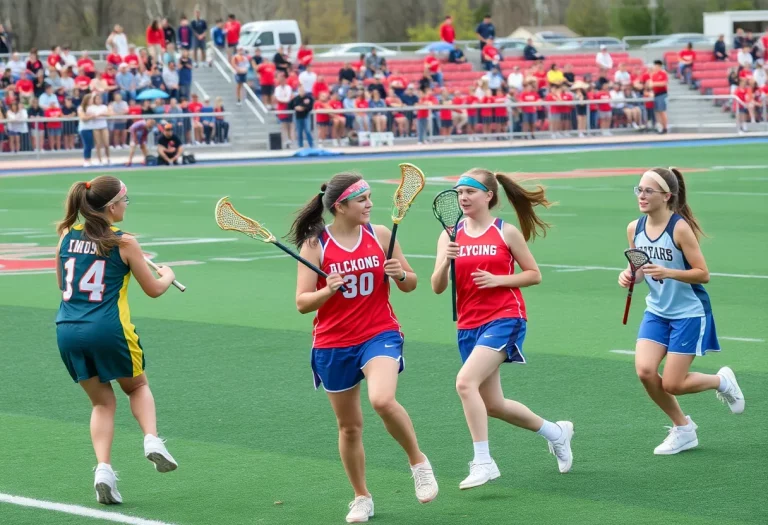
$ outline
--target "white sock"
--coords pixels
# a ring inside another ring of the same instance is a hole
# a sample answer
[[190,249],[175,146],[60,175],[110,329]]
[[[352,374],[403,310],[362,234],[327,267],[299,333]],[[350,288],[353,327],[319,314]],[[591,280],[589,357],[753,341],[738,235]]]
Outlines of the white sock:
[[483,441],[481,442],[473,442],[474,452],[474,457],[473,462],[478,464],[489,463],[492,461],[489,451],[489,445],[488,441]]
[[691,420],[687,418],[687,422],[686,425],[679,426],[676,428],[679,428],[685,431],[689,431],[693,429]]
[[554,441],[560,438],[562,434],[562,430],[557,424],[544,420],[541,428],[537,432],[537,434],[541,435],[550,441]]
[[719,386],[717,387],[717,391],[722,393],[723,392],[727,391],[730,386],[729,382],[726,377],[722,375],[718,375],[720,382]]

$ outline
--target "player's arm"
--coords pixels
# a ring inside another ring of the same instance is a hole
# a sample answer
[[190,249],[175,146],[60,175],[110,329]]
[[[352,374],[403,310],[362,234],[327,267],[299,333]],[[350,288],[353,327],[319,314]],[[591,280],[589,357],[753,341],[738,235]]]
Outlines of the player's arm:
[[513,225],[505,223],[503,233],[506,244],[520,268],[521,272],[510,275],[495,275],[483,270],[478,270],[472,273],[473,280],[479,288],[505,287],[510,288],[522,288],[540,284],[542,279],[538,266],[521,232]]
[[[412,268],[407,261],[397,240],[396,240],[391,260],[385,261],[384,268],[385,274],[392,278],[399,289],[404,292],[412,292],[417,286],[417,275],[413,272]],[[381,244],[382,249],[386,252],[389,246],[391,238],[391,232],[386,226],[380,225],[374,225],[373,227],[377,237]],[[401,280],[405,274],[405,280]]]
[[448,287],[449,279],[450,261],[458,256],[459,247],[456,242],[451,242],[447,232],[443,231],[438,239],[437,248],[437,253],[434,270],[431,279],[431,285],[434,293],[440,294]]
[[64,290],[62,279],[62,271],[60,262],[59,258],[60,254],[61,243],[63,239],[68,232],[66,229],[61,235],[56,249],[55,255],[55,259],[56,273],[57,283],[59,290]]
[[[298,262],[298,267],[296,297],[296,305],[299,312],[305,314],[318,310],[326,301],[332,297],[343,284],[343,278],[339,273],[330,274],[326,280],[327,286],[317,291],[317,285],[318,275],[312,270]],[[300,251],[300,255],[316,266],[320,268],[320,261],[321,249],[319,242],[305,242]]]
[[687,270],[668,269],[661,266],[651,264],[644,266],[645,274],[658,279],[672,279],[690,284],[705,284],[709,282],[710,276],[704,257],[702,253],[697,239],[691,227],[687,222],[680,220],[675,225],[673,236],[675,244],[680,248],[684,256],[691,268]]
[[143,290],[149,297],[156,298],[162,295],[170,286],[175,278],[175,275],[172,269],[166,266],[160,266],[157,271],[160,276],[159,278],[155,278],[144,258],[143,252],[138,242],[133,236],[123,234],[119,249],[121,258],[129,267],[131,272]]
[[[618,282],[621,287],[628,288],[632,280],[632,274],[630,266],[628,264],[626,269],[620,273]],[[634,220],[627,225],[627,237],[629,246],[631,249],[635,249],[634,237],[638,220]],[[642,269],[638,269],[635,275],[635,282],[644,280],[644,274]]]

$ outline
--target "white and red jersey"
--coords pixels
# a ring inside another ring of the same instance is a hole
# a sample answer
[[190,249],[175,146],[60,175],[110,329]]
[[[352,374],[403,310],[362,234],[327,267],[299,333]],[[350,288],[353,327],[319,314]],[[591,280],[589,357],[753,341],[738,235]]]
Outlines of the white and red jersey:
[[495,320],[505,318],[519,318],[526,319],[526,308],[520,288],[497,287],[481,289],[475,284],[471,274],[478,270],[483,270],[495,275],[513,275],[515,270],[515,260],[507,245],[503,235],[503,221],[497,218],[481,235],[474,237],[468,234],[465,229],[466,219],[462,221],[457,228],[456,241],[460,247],[459,257],[455,261],[458,321],[458,329],[473,329]]
[[[322,249],[321,263],[320,268],[328,274],[339,273],[344,277],[344,284],[346,291],[339,290],[318,309],[314,322],[313,337],[313,348],[340,348],[358,345],[384,332],[391,331],[400,331],[400,325],[389,302],[390,280],[385,283],[384,264],[386,256],[370,223],[360,227],[360,236],[357,244],[351,251],[338,244],[326,228],[319,237]],[[318,291],[326,286],[326,280],[319,276],[317,284]]]

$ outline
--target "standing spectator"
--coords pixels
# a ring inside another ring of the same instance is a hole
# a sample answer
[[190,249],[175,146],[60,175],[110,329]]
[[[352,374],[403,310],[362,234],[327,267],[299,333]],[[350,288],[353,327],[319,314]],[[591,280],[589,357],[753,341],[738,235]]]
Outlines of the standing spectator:
[[164,41],[166,48],[170,44],[176,44],[176,32],[174,28],[170,24],[167,18],[163,18],[161,21],[161,28],[163,32]]
[[28,115],[26,109],[18,101],[14,100],[10,105],[6,115],[8,122],[7,127],[8,129],[10,152],[20,152],[22,143],[27,142],[29,130],[28,122]]
[[524,48],[523,53],[524,59],[530,61],[543,60],[544,56],[539,53],[536,48],[533,44],[533,39],[529,38],[525,47]]
[[303,71],[309,67],[314,57],[314,53],[308,46],[308,39],[303,42],[298,51],[297,54],[298,67],[299,71]]
[[194,38],[193,31],[186,16],[182,15],[180,19],[180,24],[177,33],[178,50],[187,50],[191,52]]
[[690,84],[692,81],[692,70],[694,62],[696,58],[696,54],[693,50],[693,45],[690,41],[684,50],[679,53],[678,74],[681,76],[686,84]]
[[0,55],[5,55],[11,53],[11,45],[10,38],[4,27],[0,23]]
[[163,30],[161,29],[157,20],[153,20],[149,26],[147,27],[146,34],[147,47],[151,56],[158,62],[161,60],[162,51],[165,47],[165,40]]
[[654,95],[654,113],[660,126],[659,132],[663,134],[667,133],[667,97],[668,75],[663,69],[661,60],[655,60],[650,80]]
[[224,28],[226,33],[227,53],[228,59],[234,53],[238,44],[240,36],[241,24],[236,18],[234,14],[230,14]]
[[249,61],[248,57],[244,55],[244,50],[242,47],[238,47],[236,52],[231,59],[231,64],[235,72],[236,90],[236,98],[238,107],[242,104],[242,93],[243,85],[247,82],[247,77]]
[[[95,93],[91,95],[91,104],[88,108],[88,114],[94,117],[92,121],[92,125],[95,148],[97,157],[100,164],[109,165],[111,162],[109,147],[109,132],[106,117],[110,115],[110,110],[104,103],[100,93]],[[102,149],[106,158],[106,163],[101,155]]]
[[724,35],[721,34],[716,42],[714,46],[714,59],[718,61],[725,61],[728,57],[726,47],[724,40]]
[[216,26],[213,30],[213,42],[215,47],[223,54],[229,56],[229,52],[227,50],[227,43],[226,32],[223,20],[219,19],[216,22]]
[[314,93],[314,86],[317,81],[317,74],[313,70],[311,64],[308,64],[305,70],[300,73],[299,77],[299,81],[300,85],[304,88],[305,92],[310,93]]
[[106,41],[106,48],[111,50],[113,46],[115,46],[119,55],[122,57],[128,54],[128,41],[123,29],[119,24],[116,24]]
[[47,82],[44,85],[44,91],[39,97],[40,107],[44,109],[44,110],[48,108],[52,105],[58,107],[60,106],[57,95],[54,94],[53,85]]
[[193,63],[188,49],[183,49],[179,63],[179,68],[178,72],[179,78],[179,97],[188,99],[191,92]]
[[309,116],[314,106],[314,99],[312,95],[304,89],[303,85],[299,85],[297,95],[293,98],[289,104],[289,108],[295,112],[295,125],[298,147],[303,149],[303,137],[306,135],[309,147],[313,149],[313,140],[310,127],[310,121]]
[[64,149],[69,150],[74,149],[75,143],[75,138],[77,134],[77,120],[76,122],[77,109],[74,105],[71,97],[67,96],[64,101],[64,105],[62,109],[62,117],[64,120],[63,125]]
[[441,40],[449,44],[453,44],[455,40],[455,29],[453,25],[453,20],[451,15],[446,15],[444,22],[440,26],[439,30]]
[[261,91],[262,101],[270,111],[274,106],[275,79],[276,71],[274,64],[265,59],[262,63],[258,65],[256,71],[258,75]]
[[737,89],[735,90],[733,94],[739,101],[734,103],[738,117],[738,122],[741,122],[740,130],[742,133],[747,131],[747,127],[748,117],[751,122],[755,122],[753,94],[748,87],[747,79],[742,78]]
[[598,67],[603,69],[610,70],[613,68],[613,62],[612,58],[605,45],[601,45],[600,50],[596,55],[596,63]]
[[[112,146],[118,149],[123,148],[126,144],[126,139],[127,119],[116,119],[114,120],[110,120],[112,131]],[[120,93],[115,93],[113,102],[110,105],[111,114],[116,116],[128,114],[128,105],[123,99]]]
[[733,38],[733,49],[739,50],[743,48],[745,44],[745,39],[744,32],[742,28],[737,28],[736,32]]
[[293,115],[289,109],[289,105],[294,96],[291,88],[286,82],[286,76],[281,73],[278,76],[278,84],[275,88],[275,98],[277,102],[277,113],[278,119],[281,125],[281,130],[285,138],[286,148],[290,148],[291,144]]
[[195,64],[196,68],[200,63],[205,61],[206,55],[206,37],[208,28],[206,20],[201,17],[200,9],[194,9],[194,18],[190,23],[193,33],[193,49]]
[[476,34],[479,40],[479,48],[482,53],[482,50],[485,45],[488,38],[495,39],[495,27],[491,19],[491,14],[486,14],[483,20],[476,28]]
[[330,88],[322,75],[318,75],[317,79],[314,83],[311,91],[313,96],[316,100],[320,98],[320,93],[324,92],[329,92]]
[[162,80],[165,87],[165,91],[169,94],[171,98],[178,98],[179,94],[179,76],[175,62],[170,62],[163,71],[162,76]]
[[291,65],[287,58],[283,48],[281,45],[273,57],[273,62],[278,72],[283,73],[287,77],[289,74],[291,67]]

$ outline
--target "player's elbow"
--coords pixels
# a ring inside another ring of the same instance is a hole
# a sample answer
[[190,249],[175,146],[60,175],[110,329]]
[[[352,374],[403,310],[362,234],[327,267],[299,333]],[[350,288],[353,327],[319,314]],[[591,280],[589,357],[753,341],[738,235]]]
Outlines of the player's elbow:
[[542,280],[542,276],[540,270],[532,271],[530,285],[533,286],[541,284]]
[[710,274],[708,270],[702,270],[701,281],[700,279],[700,284],[706,284],[710,282]]

